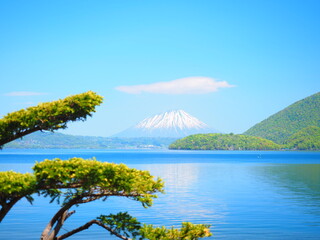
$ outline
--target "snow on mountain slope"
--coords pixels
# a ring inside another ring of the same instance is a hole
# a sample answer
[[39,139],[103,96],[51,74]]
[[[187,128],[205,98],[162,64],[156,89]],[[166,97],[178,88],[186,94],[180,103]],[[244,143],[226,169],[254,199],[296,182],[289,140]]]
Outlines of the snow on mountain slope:
[[133,127],[126,130],[114,136],[118,137],[168,137],[177,138],[187,136],[192,134],[201,133],[212,133],[217,131],[212,129],[206,124],[182,110],[178,110],[174,111],[171,111],[156,115],[152,117],[143,120]]
[[208,128],[208,125],[207,125],[196,118],[190,115],[184,111],[182,110],[179,110],[175,111],[171,111],[148,118],[147,118],[143,120],[134,127],[139,128],[146,128],[150,129],[155,128],[178,128],[182,129],[189,128]]

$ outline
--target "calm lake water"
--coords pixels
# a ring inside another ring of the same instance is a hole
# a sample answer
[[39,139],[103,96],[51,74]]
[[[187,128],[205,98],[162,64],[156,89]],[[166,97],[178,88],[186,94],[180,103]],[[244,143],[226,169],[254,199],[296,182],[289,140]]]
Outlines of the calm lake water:
[[[120,211],[127,211],[141,222],[170,226],[179,224],[184,221],[211,224],[214,235],[211,239],[291,239],[320,239],[320,152],[263,152],[195,151],[169,151],[71,150],[13,150],[5,149],[0,152],[0,171],[12,170],[22,172],[30,172],[35,161],[41,161],[45,159],[78,157],[89,158],[95,157],[99,160],[117,163],[124,163],[131,167],[150,171],[153,175],[162,177],[165,181],[165,188],[166,194],[161,194],[152,207],[145,210],[140,204],[131,200],[118,198],[110,198],[106,202],[98,201],[77,207],[76,212],[65,224],[64,229],[69,230],[90,220],[101,214],[116,213]],[[0,225],[0,240],[15,239],[38,239],[44,227],[58,208],[56,203],[49,204],[49,200],[42,197],[36,197],[33,206],[23,200],[16,204]],[[68,239],[117,239],[98,227],[94,227]]]

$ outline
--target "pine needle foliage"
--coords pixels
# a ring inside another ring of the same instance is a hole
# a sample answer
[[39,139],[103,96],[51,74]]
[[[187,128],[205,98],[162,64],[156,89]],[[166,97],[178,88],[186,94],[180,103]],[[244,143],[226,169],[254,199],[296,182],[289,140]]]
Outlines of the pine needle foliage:
[[7,171],[5,172],[0,172],[0,202],[3,203],[17,197],[19,198],[24,197],[30,202],[32,202],[32,199],[31,194],[33,194],[36,190],[36,181],[35,176],[29,173],[19,173],[12,171]]
[[[76,195],[84,198],[93,197],[99,198],[113,196],[124,196],[140,202],[146,207],[152,206],[152,199],[157,197],[155,193],[163,193],[163,182],[160,178],[156,179],[147,171],[144,171],[131,168],[124,164],[117,164],[97,161],[96,159],[91,159],[73,158],[66,160],[62,160],[58,158],[51,160],[46,159],[42,162],[37,162],[33,168],[39,189],[48,190],[49,195],[53,189],[71,189],[67,193],[65,203]],[[62,193],[56,192],[60,195]]]
[[1,205],[0,212],[0,223],[6,215],[11,209],[20,199],[25,198],[32,204],[33,199],[32,194],[37,192],[37,186],[35,177],[31,174],[27,173],[19,173],[12,171],[8,171],[4,172],[0,172],[0,207]]
[[211,225],[205,224],[193,224],[189,222],[183,222],[181,228],[171,227],[164,227],[166,226],[157,227],[151,224],[144,224],[140,223],[137,219],[133,217],[126,212],[121,212],[117,214],[103,215],[97,218],[100,222],[111,228],[112,230],[111,234],[115,233],[119,234],[128,238],[132,237],[132,239],[137,240],[147,239],[152,240],[198,240],[196,239],[212,236],[212,234],[209,229]]
[[140,230],[142,237],[151,240],[160,240],[158,239],[165,240],[196,240],[200,238],[203,238],[212,236],[212,234],[209,229],[211,225],[203,224],[193,224],[189,222],[183,222],[181,228],[177,228],[171,227],[172,228],[160,227],[155,227],[152,225],[148,225],[144,224],[142,228]]
[[31,107],[7,114],[7,115],[0,119],[0,147],[9,142],[36,131],[52,131],[66,128],[68,122],[81,120],[83,121],[95,111],[95,107],[102,103],[103,98],[92,91],[89,91],[84,93],[71,96],[52,102],[40,103],[39,105]]

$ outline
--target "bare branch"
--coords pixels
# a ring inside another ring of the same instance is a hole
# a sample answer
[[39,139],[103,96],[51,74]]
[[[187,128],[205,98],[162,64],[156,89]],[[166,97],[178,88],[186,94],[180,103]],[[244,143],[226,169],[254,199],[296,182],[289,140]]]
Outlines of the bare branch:
[[105,229],[119,238],[125,240],[133,240],[130,238],[128,238],[116,232],[112,229],[106,225],[101,222],[97,220],[92,220],[77,228],[62,235],[57,237],[56,239],[59,240],[65,239],[77,233],[87,229],[93,225],[94,224],[95,224]]

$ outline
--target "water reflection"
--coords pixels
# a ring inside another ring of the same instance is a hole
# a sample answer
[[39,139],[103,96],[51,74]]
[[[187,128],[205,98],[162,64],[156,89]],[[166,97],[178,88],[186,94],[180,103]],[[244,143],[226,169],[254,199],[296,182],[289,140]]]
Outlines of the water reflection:
[[[179,224],[183,221],[191,221],[199,223],[212,223],[212,219],[219,219],[220,222],[223,221],[226,206],[223,201],[216,199],[212,193],[212,188],[203,184],[201,179],[206,176],[202,176],[202,169],[201,164],[163,164],[159,165],[155,164],[143,165],[143,168],[150,171],[154,176],[161,176],[165,183],[165,190],[166,194],[159,196],[151,210],[161,217],[159,218],[170,219],[167,223],[162,220],[161,224],[170,225],[175,224]],[[208,203],[213,206],[215,207],[208,207]],[[207,221],[203,219],[211,219]]]
[[[176,152],[172,154],[155,152],[139,153],[117,152],[107,153],[99,152],[98,160],[107,161],[123,162],[132,167],[149,171],[154,175],[164,179],[166,194],[160,194],[159,199],[155,199],[153,207],[145,209],[139,204],[127,199],[111,198],[104,202],[96,202],[86,205],[80,206],[65,227],[70,229],[91,219],[102,213],[108,214],[109,212],[128,211],[143,222],[159,225],[178,225],[183,221],[190,221],[196,223],[207,223],[213,225],[214,239],[244,239],[248,240],[265,239],[319,239],[320,225],[320,154],[312,153],[274,153],[270,152],[261,153],[261,157],[257,158],[255,153],[193,153],[189,154]],[[41,231],[58,206],[54,204],[49,204],[47,199],[37,198],[33,207],[26,202],[20,202],[0,226],[0,239],[37,239]],[[34,160],[30,155],[30,162],[24,162],[27,156],[20,154],[10,156],[17,162],[1,160],[0,153],[0,170],[13,170],[23,172],[30,171]],[[95,228],[70,239],[90,239],[94,235],[96,239],[117,239],[110,236],[102,230]],[[77,155],[86,158],[93,153],[77,154],[67,152],[62,154]],[[54,157],[43,154],[36,157],[42,159]],[[315,164],[304,164],[305,157]]]
[[[283,197],[292,200],[294,204],[298,204],[304,206],[304,212],[320,216],[320,164],[281,164],[279,165],[272,165],[261,167],[255,167],[255,172],[259,174],[259,176],[264,178],[264,181],[268,182],[274,186],[277,193],[283,195]],[[320,224],[320,217],[318,223],[316,224]]]
[[261,169],[264,173],[261,174],[268,176],[272,180],[282,183],[282,186],[289,188],[292,192],[299,193],[303,192],[308,195],[310,194],[319,196],[320,192],[320,164],[280,164],[276,165],[265,166]]

